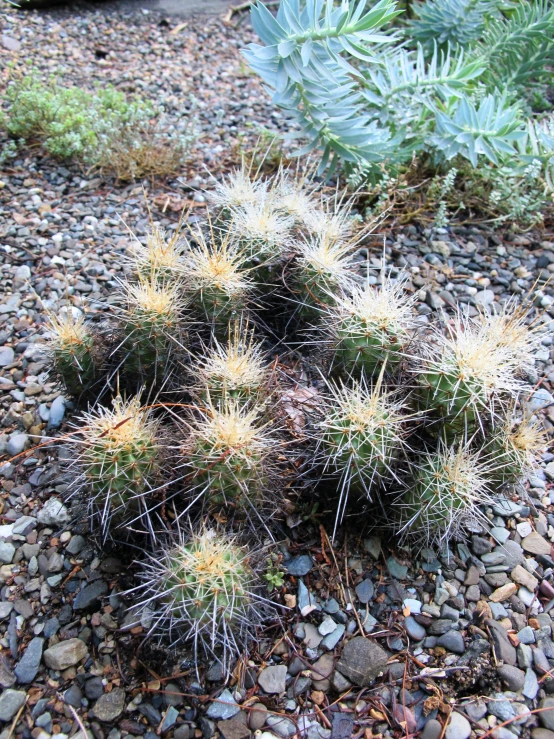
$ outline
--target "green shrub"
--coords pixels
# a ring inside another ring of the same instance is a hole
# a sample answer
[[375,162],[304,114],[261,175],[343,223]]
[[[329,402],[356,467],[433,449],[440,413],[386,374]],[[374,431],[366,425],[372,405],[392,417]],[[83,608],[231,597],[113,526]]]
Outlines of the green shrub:
[[44,82],[33,74],[9,84],[5,96],[8,106],[5,121],[7,132],[11,137],[28,141],[39,141],[52,156],[64,160],[76,160],[88,167],[115,173],[122,180],[174,172],[186,156],[194,137],[190,125],[185,123],[182,131],[171,131],[166,117],[149,102],[138,98],[128,98],[112,86],[99,87],[93,92],[75,87],[65,87],[54,79]]

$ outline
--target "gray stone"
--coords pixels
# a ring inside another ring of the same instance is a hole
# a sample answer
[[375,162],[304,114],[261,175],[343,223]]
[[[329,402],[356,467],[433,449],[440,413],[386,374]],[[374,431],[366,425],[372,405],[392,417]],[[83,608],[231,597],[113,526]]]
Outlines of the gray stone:
[[393,557],[389,557],[387,560],[387,565],[390,573],[393,578],[400,580],[405,580],[407,576],[408,571],[408,567],[400,563]]
[[80,535],[74,535],[66,546],[66,552],[73,555],[79,554],[87,543],[84,537]]
[[12,602],[2,601],[0,603],[0,621],[4,620],[9,616],[14,607]]
[[337,624],[330,616],[326,616],[323,620],[319,626],[317,630],[320,635],[325,636],[334,632],[337,626]]
[[15,354],[13,348],[8,346],[0,347],[0,367],[4,367],[9,365],[14,362]]
[[539,690],[539,685],[537,677],[535,673],[532,669],[527,669],[525,673],[525,678],[523,687],[522,692],[525,697],[531,700],[535,698]]
[[44,653],[44,659],[46,666],[53,670],[62,671],[79,663],[88,654],[88,650],[84,642],[77,638],[71,638],[71,639],[63,641],[47,649]]
[[13,457],[23,452],[26,448],[29,438],[27,434],[20,432],[12,434],[9,440],[6,445],[6,453],[9,457]]
[[370,555],[374,560],[378,560],[380,556],[381,550],[381,539],[375,536],[371,536],[363,540],[364,548]]
[[497,551],[484,554],[480,557],[481,561],[488,567],[498,565],[504,563],[507,555]]
[[455,711],[451,715],[445,733],[445,739],[468,739],[471,733],[471,726],[466,717]]
[[474,295],[473,300],[476,305],[484,306],[488,306],[494,303],[495,297],[495,293],[489,289],[485,289],[478,292]]
[[471,702],[467,704],[463,704],[461,707],[465,713],[471,719],[476,722],[480,720],[486,716],[487,712],[487,707],[486,703],[477,701],[478,702]]
[[269,714],[266,723],[271,729],[281,737],[290,737],[296,734],[296,726],[294,722],[287,718],[281,715]]
[[514,666],[505,664],[497,667],[497,672],[502,681],[511,691],[518,692],[523,688],[525,677],[525,673],[521,670]]
[[530,401],[528,403],[528,407],[531,412],[535,412],[545,407],[554,403],[554,398],[550,392],[544,388],[541,387],[536,390],[531,397]]
[[310,670],[310,676],[315,681],[320,681],[329,678],[333,672],[334,668],[334,658],[332,654],[324,654],[313,664]]
[[284,562],[283,565],[289,574],[295,576],[303,576],[309,573],[313,566],[313,561],[309,555],[300,555]]
[[539,708],[549,710],[544,710],[537,714],[540,722],[544,728],[554,731],[554,697],[547,697],[540,700]]
[[506,518],[509,518],[517,514],[521,513],[521,505],[518,504],[506,498],[503,498],[496,503],[493,507],[493,510],[496,515]]
[[12,543],[0,539],[0,562],[4,564],[11,564],[12,561],[15,554],[15,548]]
[[258,678],[258,683],[267,694],[279,694],[284,692],[286,688],[286,679],[287,669],[285,665],[280,665],[276,666],[268,666],[261,672]]
[[490,531],[491,535],[501,545],[505,543],[509,538],[509,531],[505,528],[497,527],[493,527]]
[[363,604],[368,603],[372,599],[374,592],[374,587],[372,581],[369,579],[365,579],[356,586],[355,591],[359,601]]
[[[207,716],[212,719],[229,719],[236,715],[240,711],[240,707],[237,703],[228,689],[225,689],[210,705],[206,713]],[[284,667],[285,672],[286,674],[286,667]]]
[[110,723],[120,716],[125,707],[125,691],[121,688],[114,688],[112,691],[101,696],[96,702],[93,709],[95,717],[100,721],[106,723]]
[[521,545],[524,551],[538,555],[550,555],[551,544],[545,540],[541,535],[534,531],[522,540]]
[[[104,686],[102,680],[99,676],[93,676],[85,682],[84,686],[84,690],[86,698],[91,701],[99,699],[104,693]],[[164,692],[164,698],[167,696]]]
[[30,516],[22,516],[16,520],[13,525],[13,534],[25,536],[35,529],[37,524],[37,518]]
[[346,628],[344,624],[339,624],[334,631],[327,635],[321,642],[320,646],[330,651],[334,649],[344,634]]
[[102,597],[106,595],[108,591],[108,585],[103,579],[97,579],[82,589],[77,595],[73,603],[73,610],[84,610],[97,605]]
[[11,720],[25,703],[26,699],[26,695],[25,692],[7,689],[0,696],[0,721],[7,722]]
[[491,619],[486,619],[485,624],[490,630],[492,640],[495,654],[497,660],[509,665],[515,666],[517,661],[517,655],[515,649],[508,638],[506,629],[499,623]]
[[64,418],[66,407],[66,399],[61,395],[56,397],[52,403],[50,409],[48,423],[48,428],[53,429],[59,428]]
[[19,683],[24,684],[29,684],[34,680],[39,670],[43,649],[44,639],[39,637],[34,637],[29,643],[23,656],[19,661],[14,670],[15,675]]
[[351,639],[345,646],[336,668],[346,677],[358,686],[365,687],[375,680],[384,670],[386,666],[388,655],[379,645],[363,637],[359,636]]
[[535,643],[535,634],[533,629],[529,626],[525,626],[524,628],[517,633],[517,637],[521,643],[527,645]]
[[525,670],[531,667],[533,663],[533,650],[527,644],[520,643],[517,648],[517,663],[520,668]]
[[75,708],[82,708],[83,693],[77,684],[72,684],[63,694],[63,698],[65,703],[74,707]]
[[493,699],[488,701],[488,712],[498,718],[503,722],[512,718],[516,715],[513,706],[503,693],[499,693],[492,696]]
[[523,564],[525,557],[522,547],[516,542],[510,539],[508,539],[504,544],[496,547],[494,551],[504,554],[506,556],[505,565],[511,570],[515,568],[519,564]]
[[445,634],[452,629],[452,621],[449,619],[437,619],[430,625],[427,632],[431,635],[439,636]]
[[426,723],[421,734],[421,739],[439,739],[442,734],[442,725],[438,720],[434,719],[429,719]]
[[404,625],[408,634],[410,638],[416,641],[419,641],[425,638],[426,634],[426,629],[415,620],[412,616],[408,616],[404,621]]
[[440,646],[453,653],[458,654],[463,654],[465,650],[465,646],[463,637],[459,631],[452,630],[441,636],[437,641],[437,646]]
[[253,731],[260,730],[265,724],[267,716],[267,709],[265,705],[261,703],[256,703],[251,706],[251,710],[249,713],[249,717],[248,721],[250,729]]
[[302,616],[306,616],[310,613],[316,610],[321,610],[321,606],[317,602],[315,597],[308,589],[301,579],[298,582],[297,606]]
[[554,732],[544,728],[537,727],[537,728],[532,729],[531,734],[532,739],[554,739]]
[[47,526],[55,526],[59,528],[70,520],[70,516],[64,504],[59,499],[53,498],[49,498],[38,514],[37,517],[38,522]]

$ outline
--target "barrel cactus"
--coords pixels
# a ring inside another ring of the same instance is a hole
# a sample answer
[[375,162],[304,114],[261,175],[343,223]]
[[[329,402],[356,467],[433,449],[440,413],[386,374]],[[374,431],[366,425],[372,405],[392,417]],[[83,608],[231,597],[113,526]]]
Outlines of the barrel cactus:
[[47,348],[50,362],[53,372],[60,381],[69,395],[78,397],[90,390],[98,376],[103,357],[102,342],[98,333],[85,319],[82,313],[77,309],[70,309],[56,316],[50,314],[47,335],[48,341]]
[[281,213],[277,208],[272,198],[269,197],[253,204],[246,204],[241,208],[236,210],[230,223],[232,238],[236,239],[252,266],[258,269],[262,268],[262,274],[266,276],[266,268],[280,260],[291,244],[291,230],[294,225],[294,219]]
[[215,530],[206,529],[182,538],[180,542],[158,552],[146,564],[143,576],[142,604],[154,612],[154,628],[158,633],[167,630],[174,643],[182,639],[192,641],[196,654],[201,646],[208,654],[226,662],[227,658],[240,650],[242,641],[250,636],[258,618],[255,589],[259,579],[250,565],[247,553],[231,538]]
[[382,482],[394,480],[396,476],[394,470],[395,463],[404,445],[405,433],[405,403],[394,394],[382,392],[380,378],[374,387],[368,386],[365,381],[355,381],[350,385],[330,383],[324,418],[320,424],[318,433],[319,451],[326,472],[340,476],[341,501],[337,518],[341,518],[349,491],[365,493],[371,500],[372,490]]
[[414,480],[408,483],[399,503],[400,532],[409,537],[414,537],[425,543],[440,543],[461,532],[468,521],[485,518],[479,507],[492,502],[488,482],[488,465],[482,461],[480,454],[461,444],[454,446],[447,446],[441,441],[438,450],[423,454],[418,461]]
[[193,375],[198,381],[197,391],[205,400],[210,398],[216,403],[222,400],[225,396],[243,402],[252,401],[259,404],[264,402],[263,393],[267,391],[270,374],[270,370],[262,346],[255,341],[253,332],[249,329],[247,320],[236,320],[230,327],[227,343],[221,343],[214,337],[213,346],[201,357],[193,368]]
[[344,296],[345,291],[353,288],[352,276],[353,272],[352,253],[351,245],[338,242],[330,242],[324,238],[317,238],[296,244],[297,251],[296,268],[294,274],[297,299],[301,304],[303,312],[316,315],[322,313],[322,309],[327,305],[334,305],[337,299]]
[[515,414],[511,412],[500,427],[493,430],[490,441],[486,448],[490,462],[490,469],[489,476],[492,486],[497,488],[508,483],[516,483],[536,467],[538,457],[546,445],[546,433],[539,421],[528,417],[519,420],[515,420]]
[[116,396],[112,408],[101,407],[82,416],[81,439],[78,452],[77,465],[81,472],[86,488],[89,492],[93,516],[99,516],[103,528],[106,534],[111,523],[127,523],[148,514],[148,505],[145,497],[155,485],[160,469],[160,457],[159,426],[148,408],[141,407],[139,397],[126,401]]
[[154,276],[134,283],[124,283],[123,288],[125,293],[127,305],[121,316],[120,325],[120,344],[123,355],[123,368],[128,375],[145,380],[160,380],[169,373],[170,363],[176,348],[182,341],[182,332],[184,301],[182,295],[182,286],[176,282],[159,282]]
[[155,280],[164,285],[182,276],[184,255],[187,244],[181,233],[181,229],[177,228],[169,237],[160,226],[153,224],[146,238],[146,244],[142,244],[137,238],[131,249],[132,267],[139,277],[146,281]]
[[268,183],[261,179],[253,179],[248,168],[243,164],[242,168],[231,173],[221,182],[217,182],[213,191],[208,194],[208,200],[225,219],[231,219],[236,210],[247,206],[251,206],[267,199],[268,195]]
[[193,304],[199,311],[204,319],[213,325],[227,325],[228,321],[248,303],[255,285],[247,266],[247,257],[236,244],[232,243],[227,235],[220,242],[213,232],[210,240],[199,230],[194,237],[197,245],[189,251],[186,264],[188,287],[193,297]]
[[246,509],[253,507],[262,499],[271,477],[271,460],[276,441],[269,432],[267,424],[260,421],[258,408],[245,406],[237,400],[225,395],[217,404],[213,404],[209,398],[207,408],[198,409],[197,417],[190,423],[190,435],[182,451],[191,471],[189,477],[191,485],[197,490],[201,490],[203,499],[217,506],[231,506]]
[[367,283],[363,288],[355,287],[350,295],[338,297],[335,306],[331,306],[328,311],[328,327],[331,337],[333,351],[339,368],[350,374],[363,372],[368,376],[378,375],[385,361],[388,371],[393,371],[407,354],[414,326],[412,309],[415,301],[415,297],[406,293],[402,280],[394,281],[383,274],[382,283],[378,288]]

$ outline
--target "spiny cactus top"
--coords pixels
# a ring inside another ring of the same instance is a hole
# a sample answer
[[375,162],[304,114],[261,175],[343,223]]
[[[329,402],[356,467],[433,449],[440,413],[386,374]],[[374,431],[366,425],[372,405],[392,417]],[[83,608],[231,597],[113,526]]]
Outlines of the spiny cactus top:
[[155,609],[153,630],[160,631],[168,630],[175,642],[183,638],[193,641],[196,650],[199,641],[210,653],[217,647],[223,649],[223,658],[230,652],[239,652],[240,626],[243,630],[252,629],[255,611],[253,607],[255,576],[249,565],[246,553],[230,538],[213,530],[204,530],[159,553],[148,562],[143,577],[143,604]]
[[511,412],[503,424],[492,432],[489,444],[485,448],[488,453],[491,480],[494,484],[515,483],[525,475],[530,473],[536,466],[537,458],[544,448],[546,443],[546,433],[538,421],[531,418],[524,418],[518,422],[515,418],[515,413]]
[[57,316],[49,315],[48,342],[47,346],[53,368],[71,395],[77,396],[94,381],[97,369],[96,365],[99,352],[98,342],[91,329],[85,322],[84,316],[74,308]]
[[296,280],[305,288],[304,299],[309,303],[316,305],[334,304],[336,300],[342,296],[345,290],[353,288],[352,280],[353,266],[351,257],[352,251],[352,245],[332,242],[320,237],[297,243],[296,248],[298,252]]
[[341,385],[329,384],[330,393],[324,419],[320,424],[321,434],[320,438],[322,458],[326,468],[340,473],[343,481],[341,487],[347,494],[349,490],[364,491],[368,496],[374,485],[384,479],[394,479],[393,464],[404,443],[405,431],[405,403],[393,394],[382,392],[380,381],[374,387],[368,386],[363,380]]
[[82,416],[81,440],[78,457],[78,464],[91,491],[94,503],[101,511],[103,521],[108,521],[113,516],[119,516],[127,512],[128,508],[141,493],[153,486],[154,479],[159,469],[159,457],[158,424],[148,408],[142,408],[139,396],[125,402],[121,397],[115,397],[112,409],[100,407]]
[[415,470],[415,482],[410,483],[400,502],[400,516],[403,523],[402,531],[407,536],[414,536],[427,543],[439,542],[461,532],[465,524],[472,519],[485,517],[478,507],[492,502],[488,485],[489,466],[479,458],[478,452],[472,452],[466,447],[461,445],[449,447],[441,443],[438,451],[423,455]]
[[251,174],[244,165],[242,168],[228,175],[224,181],[216,183],[214,191],[210,192],[208,196],[209,201],[219,208],[233,212],[247,205],[254,205],[268,198],[268,186],[266,182],[260,179],[252,179]]
[[178,228],[169,239],[163,230],[158,225],[152,225],[145,245],[136,240],[131,249],[132,263],[138,275],[148,281],[151,277],[166,283],[183,275],[183,257],[186,246],[186,242],[182,237]]
[[376,287],[366,284],[363,288],[355,287],[351,295],[337,298],[336,306],[329,308],[330,329],[338,361],[348,373],[364,371],[369,376],[377,374],[385,361],[389,370],[393,370],[405,355],[408,344],[413,334],[414,323],[412,310],[415,298],[406,293],[402,281],[394,281],[383,274],[381,287]]
[[291,243],[291,230],[294,224],[294,219],[279,212],[270,198],[252,204],[248,204],[236,211],[230,225],[233,235],[248,254],[250,259],[266,262],[278,259]]
[[260,393],[263,386],[267,384],[270,372],[262,347],[254,341],[253,332],[249,331],[247,322],[237,321],[229,329],[229,337],[227,343],[220,343],[215,337],[212,348],[198,361],[194,371],[200,380],[199,393],[216,401],[226,395],[243,401],[252,400],[263,402]]
[[204,488],[207,500],[218,505],[225,504],[251,505],[259,499],[265,488],[271,471],[269,458],[277,443],[269,432],[267,425],[259,421],[259,409],[255,407],[249,409],[236,400],[226,396],[216,405],[211,405],[191,423],[190,438],[184,449],[185,457],[193,470],[192,481],[196,487]]

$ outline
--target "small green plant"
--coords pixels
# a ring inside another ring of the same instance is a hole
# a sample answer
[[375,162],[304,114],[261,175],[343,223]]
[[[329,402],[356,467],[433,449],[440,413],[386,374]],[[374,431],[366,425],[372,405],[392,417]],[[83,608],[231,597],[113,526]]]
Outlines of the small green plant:
[[284,577],[285,573],[280,564],[281,555],[273,554],[267,559],[266,566],[266,570],[262,577],[265,581],[268,592],[270,593],[283,587],[285,582]]
[[454,167],[449,170],[447,174],[443,176],[437,175],[432,181],[427,193],[427,201],[437,202],[437,209],[434,224],[435,228],[445,228],[449,225],[448,210],[448,204],[446,198],[453,189],[458,170]]
[[257,507],[270,483],[271,473],[271,459],[275,452],[276,441],[269,432],[267,425],[259,420],[260,411],[258,407],[248,408],[235,399],[225,396],[215,405],[209,400],[206,409],[198,409],[197,415],[190,423],[189,437],[183,448],[184,459],[191,470],[190,480],[194,488],[202,491],[202,497],[210,504],[217,506],[237,506],[245,510]]
[[125,402],[121,397],[115,397],[112,409],[101,407],[82,416],[81,439],[78,452],[77,463],[90,496],[89,500],[94,518],[98,517],[105,535],[107,535],[112,524],[122,525],[132,523],[149,516],[148,494],[155,486],[161,467],[158,425],[147,408],[142,408],[139,396]]
[[331,306],[328,311],[328,330],[332,344],[332,349],[338,368],[349,374],[359,374],[363,371],[369,377],[378,374],[385,363],[389,372],[397,367],[406,354],[409,343],[413,333],[413,314],[412,309],[415,298],[407,294],[401,281],[394,281],[383,273],[380,287],[376,288],[367,283],[363,288],[357,287],[353,288],[350,295],[336,297],[336,306]]
[[111,86],[99,87],[93,92],[75,87],[66,87],[54,79],[41,80],[35,73],[10,83],[4,96],[9,106],[6,118],[7,133],[13,138],[28,141],[39,141],[52,156],[65,160],[76,160],[90,167],[114,173],[122,180],[174,172],[187,155],[195,136],[191,126],[186,122],[170,128],[162,112],[154,108],[149,102],[139,98],[128,98]]
[[162,550],[148,561],[143,575],[142,604],[154,610],[153,631],[167,630],[174,642],[184,639],[193,642],[196,651],[200,645],[210,654],[222,659],[225,665],[230,654],[238,652],[242,643],[252,638],[252,630],[260,618],[256,610],[255,587],[259,580],[249,563],[248,555],[233,539],[213,529],[207,529],[183,538],[178,544]]
[[69,395],[78,398],[89,391],[99,376],[103,357],[102,341],[97,331],[93,329],[92,325],[87,323],[83,315],[75,309],[71,309],[57,316],[53,315],[49,316],[49,325],[47,334],[48,342],[47,347],[53,372],[63,385]]
[[464,526],[473,519],[485,519],[484,515],[478,507],[492,502],[487,476],[488,466],[480,460],[479,454],[470,450],[462,445],[450,447],[440,444],[438,451],[425,454],[420,458],[415,473],[415,480],[409,484],[398,505],[400,525],[400,531],[407,537],[414,537],[429,543],[439,544],[443,541],[460,534]]

